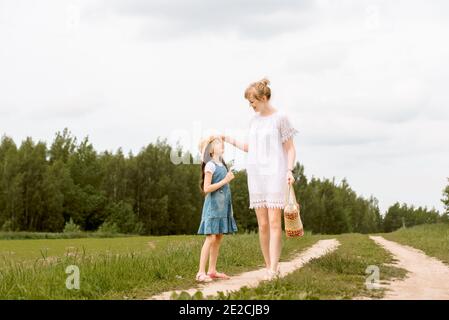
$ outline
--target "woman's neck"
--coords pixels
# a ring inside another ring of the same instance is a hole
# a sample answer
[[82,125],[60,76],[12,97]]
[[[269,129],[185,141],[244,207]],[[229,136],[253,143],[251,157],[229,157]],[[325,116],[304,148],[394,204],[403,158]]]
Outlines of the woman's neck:
[[260,111],[260,115],[262,116],[266,116],[270,115],[275,112],[276,112],[276,108],[275,110],[271,104],[267,104],[265,108],[264,109]]
[[213,158],[212,159],[217,162],[222,162],[220,160],[220,156],[216,155],[218,156],[215,155],[211,157]]

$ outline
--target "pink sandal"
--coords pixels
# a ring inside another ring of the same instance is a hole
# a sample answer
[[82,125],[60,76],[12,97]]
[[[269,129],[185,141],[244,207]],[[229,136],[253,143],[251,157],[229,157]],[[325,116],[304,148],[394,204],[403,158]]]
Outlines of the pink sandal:
[[224,273],[216,272],[214,273],[209,273],[207,274],[210,278],[215,279],[230,279],[230,277]]
[[196,281],[201,282],[211,282],[213,280],[210,276],[205,273],[198,273],[196,276]]

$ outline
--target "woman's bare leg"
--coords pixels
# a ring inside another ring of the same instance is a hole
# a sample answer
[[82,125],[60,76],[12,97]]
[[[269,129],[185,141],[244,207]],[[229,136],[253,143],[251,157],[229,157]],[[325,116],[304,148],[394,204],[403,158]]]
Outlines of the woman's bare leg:
[[255,210],[256,212],[258,223],[259,238],[261,250],[264,258],[267,270],[268,268],[269,270],[271,265],[270,260],[270,233],[268,216],[268,212],[267,208],[256,208]]
[[208,273],[216,273],[216,268],[219,251],[221,243],[221,241],[223,238],[223,234],[217,234],[213,236],[215,237],[211,243],[209,259],[209,264]]
[[270,266],[272,271],[276,272],[278,268],[279,261],[282,247],[282,236],[281,213],[281,209],[277,208],[268,208],[269,226],[270,237],[269,242],[269,258],[271,262]]

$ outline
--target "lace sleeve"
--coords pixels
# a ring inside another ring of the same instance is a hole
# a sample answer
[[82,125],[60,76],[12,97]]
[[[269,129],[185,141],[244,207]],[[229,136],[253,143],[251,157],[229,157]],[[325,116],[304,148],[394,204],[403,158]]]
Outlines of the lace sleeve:
[[295,129],[291,123],[287,115],[282,115],[280,119],[280,131],[282,142],[283,143],[287,141],[291,138],[296,134],[299,132]]

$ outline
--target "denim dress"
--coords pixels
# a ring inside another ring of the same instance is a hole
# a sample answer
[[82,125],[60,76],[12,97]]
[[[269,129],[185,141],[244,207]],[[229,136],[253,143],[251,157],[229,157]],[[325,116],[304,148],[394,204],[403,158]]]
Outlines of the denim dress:
[[[232,199],[229,184],[225,184],[225,185],[213,192],[207,194],[203,205],[201,222],[198,230],[198,234],[220,234],[233,233],[237,231],[237,226],[233,216]],[[224,165],[216,165],[216,168],[212,176],[211,184],[215,184],[224,179],[228,172]]]

